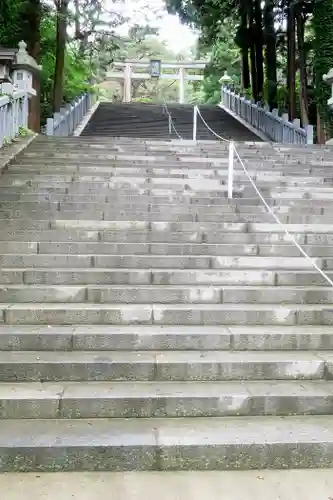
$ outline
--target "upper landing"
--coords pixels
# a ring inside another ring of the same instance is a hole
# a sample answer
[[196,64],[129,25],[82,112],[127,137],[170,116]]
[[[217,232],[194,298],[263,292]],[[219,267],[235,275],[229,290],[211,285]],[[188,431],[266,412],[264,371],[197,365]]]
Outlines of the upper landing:
[[[90,136],[129,137],[142,138],[156,138],[160,139],[177,138],[177,133],[181,138],[189,140],[193,138],[193,106],[173,104],[168,106],[168,110],[172,118],[174,126],[177,132],[172,127],[172,132],[169,136],[169,129],[168,116],[163,110],[163,106],[159,105],[133,103],[127,104],[118,104],[102,102],[97,108],[84,129],[81,135]],[[207,123],[217,134],[226,139],[239,142],[246,141],[261,141],[258,137],[228,113],[217,107],[204,105],[200,107],[201,115]],[[197,140],[215,140],[216,138],[207,128],[198,117]]]

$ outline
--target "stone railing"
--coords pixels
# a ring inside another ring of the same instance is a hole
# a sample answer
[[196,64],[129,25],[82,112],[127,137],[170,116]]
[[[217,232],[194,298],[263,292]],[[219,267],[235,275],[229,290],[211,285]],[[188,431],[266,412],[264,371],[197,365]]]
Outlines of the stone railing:
[[94,103],[95,99],[95,94],[85,93],[80,97],[73,101],[72,103],[61,109],[59,113],[55,113],[52,118],[48,118],[47,120],[45,132],[47,136],[71,136],[75,131],[85,116],[89,111]]
[[27,129],[28,125],[29,106],[28,103],[28,93],[23,90],[17,90],[10,94],[0,94],[0,148],[9,143],[16,137],[19,136],[23,129]]
[[269,109],[253,102],[237,94],[229,89],[224,85],[221,90],[221,104],[226,108],[241,118],[255,129],[263,133],[265,137],[275,142],[282,143],[303,144],[313,144],[313,126],[309,125],[304,128],[300,127],[300,119],[295,119],[292,123],[288,119],[288,115],[284,114],[280,117],[277,110],[268,111]]

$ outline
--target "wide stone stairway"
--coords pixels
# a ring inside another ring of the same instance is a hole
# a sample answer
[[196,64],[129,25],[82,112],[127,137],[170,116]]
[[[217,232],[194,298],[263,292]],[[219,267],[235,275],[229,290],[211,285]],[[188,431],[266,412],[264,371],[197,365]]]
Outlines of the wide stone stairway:
[[[149,139],[153,138],[165,140],[168,136],[168,116],[162,105],[137,103],[123,104],[116,104],[108,102],[101,102],[82,133],[83,136],[129,137]],[[226,112],[216,106],[206,105],[199,108],[204,119],[216,133],[228,139],[236,139],[240,141],[248,141],[259,140],[256,136]],[[193,105],[185,105],[169,104],[167,109],[172,117],[174,127],[171,131],[170,138],[175,139],[181,138],[189,140],[193,138]],[[197,140],[215,140],[216,138],[206,127],[198,117]]]
[[[85,136],[76,138],[37,138],[11,165],[0,179],[0,320],[0,471],[234,469],[332,466],[333,454],[333,289],[266,212],[238,162],[235,166],[235,198],[229,202],[226,196],[228,148],[224,142],[185,143]],[[280,147],[264,143],[236,145],[254,181],[287,229],[329,277],[333,280],[333,155],[329,149]]]

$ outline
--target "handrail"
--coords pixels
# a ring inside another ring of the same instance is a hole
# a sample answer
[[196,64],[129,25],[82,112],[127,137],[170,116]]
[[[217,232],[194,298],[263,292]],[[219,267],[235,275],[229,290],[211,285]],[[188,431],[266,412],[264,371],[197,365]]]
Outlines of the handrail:
[[164,103],[163,106],[163,111],[164,109],[168,116],[169,126],[169,135],[171,135],[173,129],[177,136],[180,140],[184,140],[183,138],[178,132],[174,124],[171,113],[170,113],[166,103]]
[[[229,143],[229,154],[228,177],[228,197],[232,199],[233,175],[233,166],[234,154],[235,154],[251,184],[264,205],[267,211],[272,215],[274,219],[277,223],[284,231],[300,252],[333,288],[333,282],[327,275],[305,251],[299,244],[294,237],[288,230],[285,226],[279,219],[268,204],[262,195],[248,171],[235,146],[234,142],[226,139],[220,136],[214,131],[214,135],[224,141]],[[204,122],[209,130],[212,131],[212,129]],[[229,191],[230,187],[232,189]]]
[[9,94],[0,94],[0,148],[9,143],[20,134],[20,130],[28,127],[29,106],[28,99],[28,93],[24,90],[15,90]]
[[313,144],[313,126],[309,125],[301,127],[299,119],[295,119],[290,123],[287,112],[280,116],[277,108],[270,111],[268,107],[264,106],[260,103],[255,103],[247,98],[236,93],[225,86],[221,87],[221,102],[220,106],[233,113],[262,133],[272,141],[281,143],[304,144]]
[[54,113],[53,117],[47,118],[46,129],[46,135],[51,136],[71,136],[74,132],[93,105],[93,94],[85,93],[76,99],[71,103],[66,105],[66,107],[61,108],[60,112]]

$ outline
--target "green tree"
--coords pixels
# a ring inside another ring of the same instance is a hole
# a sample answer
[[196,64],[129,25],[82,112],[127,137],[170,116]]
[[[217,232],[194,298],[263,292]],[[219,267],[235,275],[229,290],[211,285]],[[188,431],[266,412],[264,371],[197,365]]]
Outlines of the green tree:
[[233,38],[233,34],[236,30],[236,26],[229,23],[223,23],[220,27],[219,32],[212,46],[208,47],[202,44],[198,51],[198,57],[208,59],[210,63],[206,66],[205,73],[203,82],[199,85],[193,85],[197,89],[192,98],[193,101],[204,102],[215,104],[220,102],[220,97],[221,85],[219,81],[225,70],[232,78],[236,87],[240,88],[241,76],[241,56],[238,48]]
[[[170,12],[178,13],[183,21],[201,30],[201,38],[213,53],[218,43],[221,25],[226,24],[237,26],[235,39],[240,51],[242,77],[241,84],[244,92],[251,83],[251,94],[255,101],[264,97],[271,108],[281,105],[284,111],[288,110],[290,120],[299,116],[305,126],[309,122],[315,123],[314,117],[317,113],[317,140],[324,143],[331,126],[331,113],[327,105],[329,90],[322,78],[333,64],[333,46],[332,42],[333,22],[333,0],[169,0],[165,1]],[[205,85],[209,84],[213,77],[207,74]]]

